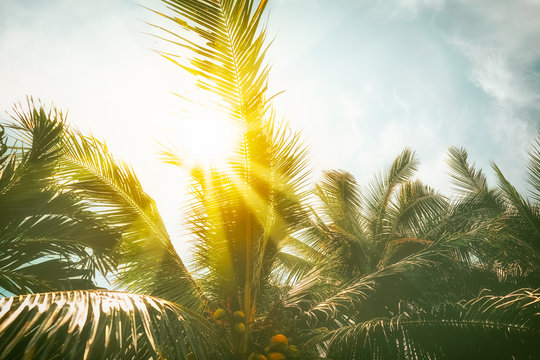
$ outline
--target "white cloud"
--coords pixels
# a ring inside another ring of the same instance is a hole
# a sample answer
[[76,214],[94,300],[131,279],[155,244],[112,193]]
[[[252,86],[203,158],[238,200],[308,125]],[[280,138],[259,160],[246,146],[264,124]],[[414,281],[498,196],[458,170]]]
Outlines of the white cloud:
[[495,99],[500,105],[509,106],[522,106],[533,105],[538,98],[537,94],[532,93],[528,86],[528,80],[516,68],[512,66],[509,55],[504,50],[499,47],[491,47],[480,45],[461,39],[457,39],[452,42],[464,53],[464,55],[469,59],[471,68],[470,80],[483,90],[487,94]]

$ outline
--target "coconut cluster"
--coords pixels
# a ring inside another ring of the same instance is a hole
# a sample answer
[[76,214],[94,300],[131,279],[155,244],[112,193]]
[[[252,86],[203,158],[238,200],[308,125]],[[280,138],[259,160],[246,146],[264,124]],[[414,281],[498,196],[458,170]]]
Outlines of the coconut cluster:
[[[300,353],[297,347],[289,344],[288,338],[282,334],[277,334],[272,337],[268,345],[264,348],[264,353],[256,352],[251,353],[248,360],[296,360],[300,358]],[[245,321],[245,315],[243,311],[239,310],[235,311],[231,314],[224,309],[220,308],[213,313],[213,318],[218,325],[222,325],[224,321],[229,322],[234,333],[239,336],[244,334],[246,330]]]
[[[234,312],[233,312],[231,317],[229,318],[231,326],[233,330],[236,334],[240,335],[244,334],[246,330],[245,323],[245,315],[243,311],[239,310]],[[224,309],[220,308],[214,311],[213,317],[217,324],[221,325],[223,321],[228,318],[228,312]]]
[[277,334],[271,338],[269,345],[265,349],[265,354],[257,353],[252,353],[248,359],[249,360],[294,360],[299,359],[300,353],[297,347],[293,345],[289,345],[288,339],[285,335]]

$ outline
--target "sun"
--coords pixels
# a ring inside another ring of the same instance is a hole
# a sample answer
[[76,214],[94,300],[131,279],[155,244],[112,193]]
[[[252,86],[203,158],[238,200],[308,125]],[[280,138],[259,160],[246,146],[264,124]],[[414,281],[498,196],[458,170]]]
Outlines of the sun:
[[234,153],[239,133],[237,124],[223,112],[219,112],[215,110],[203,110],[181,122],[179,129],[179,133],[178,145],[179,155],[185,165],[189,167],[197,166],[207,168],[223,168]]

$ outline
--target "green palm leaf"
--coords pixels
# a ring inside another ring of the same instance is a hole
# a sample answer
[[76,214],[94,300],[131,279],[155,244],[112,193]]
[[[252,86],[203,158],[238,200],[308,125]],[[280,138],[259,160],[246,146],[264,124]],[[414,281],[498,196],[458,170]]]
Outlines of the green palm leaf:
[[98,272],[104,275],[114,269],[116,263],[114,249],[119,239],[118,231],[110,227],[104,218],[92,212],[79,195],[57,184],[57,176],[64,140],[65,128],[62,114],[55,111],[46,112],[42,107],[37,108],[30,99],[27,111],[20,108],[15,109],[16,115],[14,123],[9,125],[18,140],[10,150],[5,144],[6,140],[2,137],[3,156],[0,165],[0,242],[2,246],[0,257],[0,288],[12,294],[59,289],[91,288],[95,286],[92,281]]
[[400,309],[399,313],[389,318],[378,318],[357,324],[349,325],[322,335],[329,344],[328,356],[332,358],[347,359],[377,359],[400,358],[423,359],[427,358],[442,359],[471,358],[509,358],[534,359],[540,350],[540,345],[537,340],[540,335],[540,291],[531,289],[521,289],[504,296],[483,295],[464,303],[452,304],[443,304],[428,311],[413,307]]
[[[191,0],[183,1],[165,0],[164,2],[172,12],[180,16],[181,18],[159,13],[164,17],[172,21],[184,31],[177,33],[161,28],[165,33],[168,41],[189,51],[191,55],[185,58],[177,55],[163,53],[162,55],[196,76],[200,87],[216,94],[224,100],[221,104],[233,118],[238,119],[243,131],[243,145],[248,144],[247,133],[250,127],[261,122],[268,105],[264,98],[269,67],[263,64],[267,47],[265,30],[261,31],[259,26],[267,1],[261,1],[256,6],[253,1],[242,1],[224,0],[220,1],[200,0]],[[249,151],[245,149],[247,157]]]
[[[261,21],[267,1],[221,1],[189,0],[185,1],[164,1],[173,15],[161,14],[180,29],[177,33],[160,27],[162,38],[181,48],[180,54],[188,52],[188,57],[166,53],[161,54],[195,76],[199,87],[219,97],[214,106],[226,112],[240,128],[240,137],[237,151],[230,164],[230,169],[222,171],[194,171],[192,192],[194,200],[189,212],[190,229],[195,236],[196,261],[205,289],[217,305],[232,310],[242,309],[247,317],[247,333],[238,347],[239,353],[245,353],[247,341],[263,292],[270,288],[271,279],[295,277],[307,269],[310,265],[294,254],[281,252],[286,240],[307,222],[307,212],[302,204],[309,194],[306,190],[307,170],[307,148],[302,142],[299,134],[291,131],[285,123],[276,121],[270,106],[270,97],[266,96],[269,67],[264,60],[268,45]],[[273,271],[275,266],[281,267],[279,271]]]
[[380,238],[385,231],[385,220],[388,204],[395,189],[403,182],[409,179],[413,175],[416,170],[418,165],[418,161],[411,150],[406,149],[397,156],[389,168],[385,173],[381,173],[372,180],[369,186],[366,198],[366,220],[368,224],[368,228],[374,239]]
[[540,209],[527,201],[521,196],[517,190],[504,176],[495,163],[491,163],[494,170],[499,181],[499,186],[503,194],[518,216],[522,221],[522,225],[525,226],[530,234],[529,239],[524,240],[540,252]]
[[485,176],[479,168],[478,171],[472,163],[472,165],[468,163],[468,152],[463,148],[451,147],[449,150],[449,158],[448,163],[450,167],[450,176],[457,190],[466,194],[484,191],[487,191],[487,182]]
[[430,222],[439,220],[443,215],[447,213],[449,205],[445,197],[440,194],[430,187],[424,184],[419,180],[405,182],[401,185],[395,197],[395,199],[389,206],[387,220],[393,226],[389,229],[388,238],[394,238],[397,236],[417,236],[425,230],[425,225]]
[[[89,291],[71,291],[34,294],[0,299],[0,358],[37,359],[136,359],[148,358],[161,359],[169,358],[186,359],[193,357],[199,359],[224,359],[231,358],[227,350],[228,345],[216,332],[214,326],[202,317],[179,305],[153,297],[117,292]],[[205,346],[207,341],[213,346]]]
[[127,164],[114,158],[108,151],[104,144],[93,138],[84,136],[75,130],[67,133],[64,143],[60,169],[58,173],[68,188],[81,195],[94,210],[107,218],[112,225],[122,233],[122,264],[117,274],[119,285],[130,291],[154,295],[201,311],[204,305],[204,297],[197,284],[188,272],[173,246],[153,199],[144,192],[140,183],[133,171]]

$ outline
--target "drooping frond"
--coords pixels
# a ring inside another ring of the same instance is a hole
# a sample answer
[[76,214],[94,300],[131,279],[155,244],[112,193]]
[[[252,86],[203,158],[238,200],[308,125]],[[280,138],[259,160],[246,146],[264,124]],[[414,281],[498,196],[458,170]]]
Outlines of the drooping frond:
[[293,284],[297,282],[313,269],[314,263],[302,257],[283,251],[281,251],[276,254],[275,262],[272,267],[272,277],[278,282],[287,285]]
[[[299,256],[313,263],[321,263],[325,257],[325,254],[322,253],[309,245],[304,241],[292,236],[291,236],[283,241],[283,249]],[[304,239],[303,235],[301,239]]]
[[316,193],[318,197],[324,205],[322,212],[336,225],[352,234],[361,234],[362,230],[361,226],[362,218],[361,190],[353,176],[349,173],[341,171],[325,171],[320,182],[316,186]]
[[[474,255],[485,256],[482,252],[491,250],[490,256],[497,258],[506,264],[510,264],[516,253],[525,249],[519,246],[512,249],[512,243],[507,244],[495,242],[496,238],[491,237],[486,231],[481,233],[455,234],[451,237],[436,242],[412,238],[395,240],[396,245],[405,247],[413,245],[418,247],[415,251],[396,261],[391,261],[380,269],[346,283],[341,282],[321,299],[302,296],[300,301],[290,305],[295,309],[302,309],[300,317],[308,324],[336,328],[351,321],[364,321],[374,317],[386,316],[401,300],[408,299],[413,301],[430,303],[434,300],[456,301],[466,296],[472,296],[485,287],[497,288],[500,280],[497,279],[496,269],[487,267]],[[521,264],[527,266],[528,260],[524,259]],[[395,245],[391,241],[389,246]]]
[[446,212],[449,206],[446,198],[428,186],[423,184],[420,180],[405,182],[401,185],[396,195],[395,201],[390,204],[388,211],[388,222],[392,225],[387,236],[389,238],[412,236],[418,236],[424,229],[427,223],[440,219]]
[[[382,315],[388,313],[388,306],[393,306],[399,299],[408,297],[415,293],[418,297],[423,291],[428,292],[436,286],[437,278],[433,278],[431,271],[437,268],[440,261],[451,256],[451,250],[447,247],[440,247],[436,250],[433,246],[428,250],[424,250],[367,275],[339,285],[331,293],[320,299],[298,296],[299,302],[290,304],[292,308],[302,309],[301,319],[311,326],[324,326],[330,328],[339,327],[354,319],[363,320]],[[422,288],[416,288],[412,283],[423,283]],[[445,271],[452,271],[451,266]]]
[[414,237],[407,237],[392,240],[387,243],[384,253],[377,266],[378,268],[382,268],[390,264],[395,263],[404,258],[412,254],[416,253],[425,248],[433,244],[433,241],[429,240],[421,239]]
[[118,282],[124,289],[160,297],[194,309],[200,309],[204,304],[204,298],[195,281],[188,272],[174,248],[153,199],[145,193],[133,170],[125,163],[114,158],[107,149],[106,145],[91,137],[86,137],[74,129],[65,135],[61,165],[58,173],[67,187],[80,194],[93,209],[107,218],[109,222],[122,233],[122,265],[118,274]]
[[525,226],[529,229],[532,236],[529,240],[529,243],[540,252],[540,210],[537,206],[535,207],[524,199],[517,190],[504,176],[495,163],[492,163],[492,167],[495,172],[499,182],[499,187],[506,198],[515,210],[523,222]]
[[509,358],[532,359],[540,352],[540,345],[538,341],[540,334],[540,291],[530,289],[521,289],[504,296],[484,295],[464,303],[453,304],[448,303],[426,310],[416,307],[403,307],[394,317],[372,319],[368,321],[346,326],[320,336],[328,341],[328,357],[342,359],[375,359],[406,358],[410,359]]
[[0,299],[0,358],[7,359],[155,359],[226,359],[231,358],[226,341],[217,334],[213,325],[197,314],[177,304],[153,297],[117,292],[89,291],[67,291],[35,294]]
[[454,185],[455,185],[457,190],[466,193],[464,194],[477,193],[483,191],[487,191],[487,182],[485,176],[479,168],[478,171],[472,163],[472,165],[468,163],[468,152],[463,148],[452,147],[448,149],[449,155],[448,163],[450,168],[450,176]]
[[15,294],[50,290],[94,288],[93,279],[100,272],[103,276],[115,268],[114,250],[119,239],[119,233],[108,224],[107,220],[91,211],[80,195],[63,187],[56,181],[64,142],[65,125],[62,114],[52,110],[47,112],[41,107],[37,107],[29,99],[28,110],[15,108],[16,116],[10,127],[19,141],[10,140],[14,147],[9,148],[3,135],[0,141],[3,145],[0,166],[0,242],[2,246],[0,257],[0,291]]

